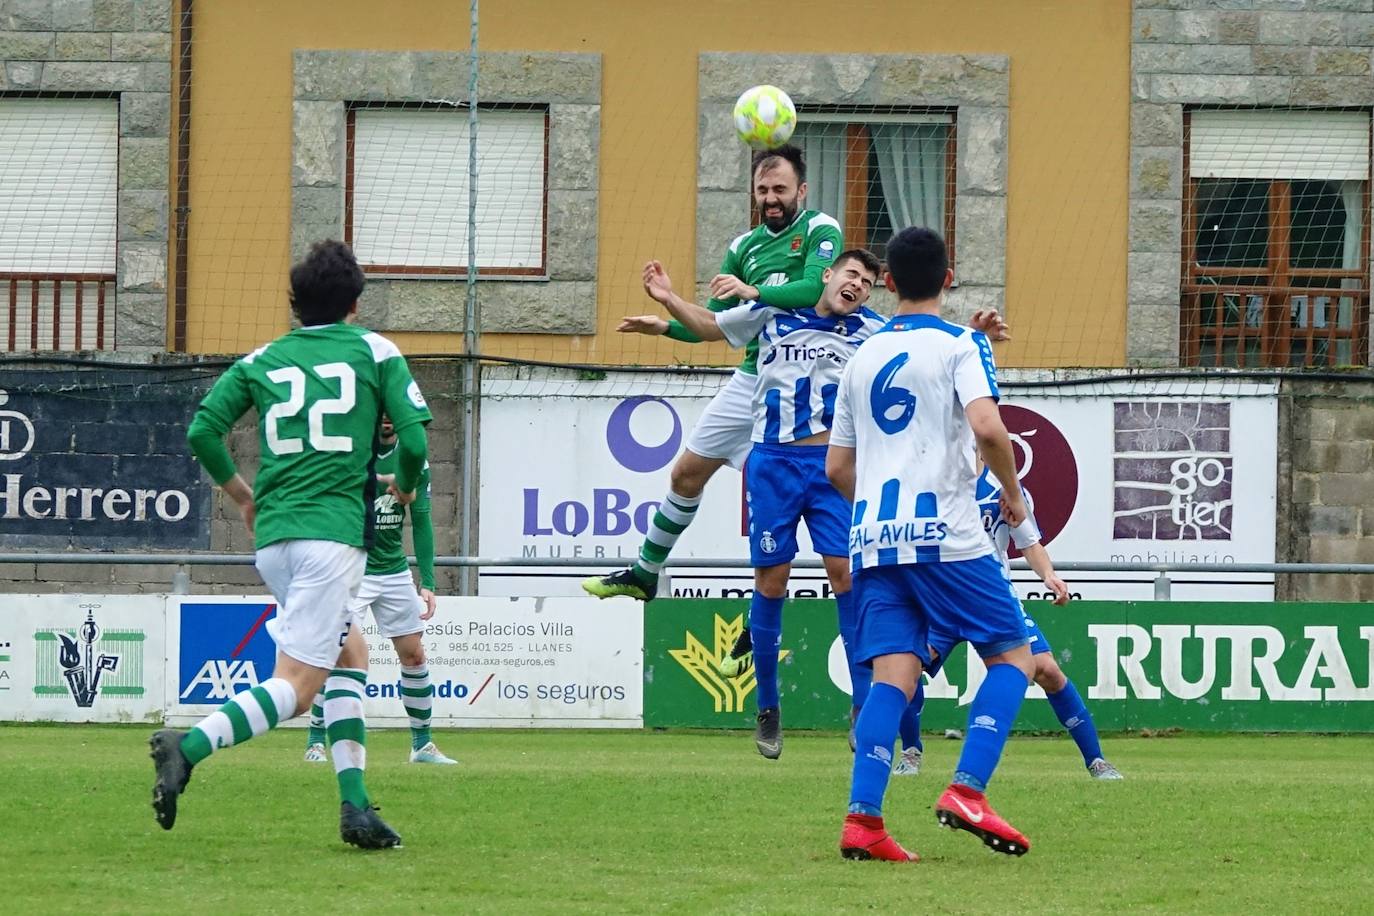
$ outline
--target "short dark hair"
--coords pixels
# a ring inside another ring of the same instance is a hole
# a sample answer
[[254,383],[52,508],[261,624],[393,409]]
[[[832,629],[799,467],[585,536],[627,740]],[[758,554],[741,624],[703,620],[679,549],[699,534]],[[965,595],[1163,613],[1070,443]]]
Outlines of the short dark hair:
[[306,326],[336,323],[343,320],[349,313],[363,291],[365,279],[353,253],[345,243],[330,239],[315,242],[304,259],[291,268],[289,297],[292,309],[300,322]]
[[800,148],[790,144],[785,144],[774,149],[760,150],[753,154],[751,170],[751,181],[759,172],[761,168],[771,168],[778,164],[779,160],[785,161],[791,165],[798,179],[798,184],[804,183],[806,179],[806,168],[803,154]]
[[864,248],[854,248],[842,252],[834,261],[833,268],[837,268],[846,261],[853,260],[858,262],[876,277],[882,277],[882,264],[875,254]]
[[920,301],[934,298],[943,290],[949,263],[946,246],[941,236],[932,229],[921,227],[908,227],[895,235],[888,243],[886,251],[888,269],[899,297],[907,301]]

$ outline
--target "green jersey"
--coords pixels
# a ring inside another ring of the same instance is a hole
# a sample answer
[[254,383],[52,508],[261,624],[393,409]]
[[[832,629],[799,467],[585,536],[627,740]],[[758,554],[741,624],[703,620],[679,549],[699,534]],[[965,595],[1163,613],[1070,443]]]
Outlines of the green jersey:
[[[386,575],[408,571],[408,563],[403,544],[403,529],[408,507],[411,520],[422,587],[434,589],[433,563],[434,555],[431,513],[431,476],[427,462],[416,490],[416,497],[409,507],[399,504],[391,494],[379,491],[374,502],[374,539],[368,554],[365,575]],[[397,469],[396,448],[394,444],[378,454],[374,469],[377,475],[394,475]]]
[[[763,224],[735,238],[724,256],[720,273],[732,275],[759,289],[758,300],[767,305],[785,309],[813,308],[819,300],[824,287],[821,277],[842,250],[842,229],[833,218],[818,211],[803,209],[786,229],[776,233]],[[757,374],[757,340],[746,347],[740,370],[750,374]],[[668,337],[678,340],[696,342],[701,339],[675,320],[669,322]],[[738,305],[738,299],[710,299],[706,307],[715,313]]]
[[362,547],[371,518],[364,487],[371,491],[369,471],[381,412],[387,413],[397,431],[433,419],[398,347],[382,336],[345,323],[298,328],[238,360],[221,376],[199,406],[191,431],[208,430],[221,437],[252,407],[260,416],[260,465],[253,485],[256,508],[255,540],[258,549],[283,540],[322,539]]

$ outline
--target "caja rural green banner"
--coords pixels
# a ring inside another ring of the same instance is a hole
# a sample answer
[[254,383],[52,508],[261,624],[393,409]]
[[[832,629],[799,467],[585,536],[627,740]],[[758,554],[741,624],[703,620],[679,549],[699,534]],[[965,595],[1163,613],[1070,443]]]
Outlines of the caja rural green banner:
[[[1029,608],[1054,649],[1054,656],[1085,698],[1100,728],[1107,730],[1180,727],[1193,730],[1374,732],[1374,614],[1366,604],[1076,602],[1060,609],[1048,604]],[[753,674],[737,680],[725,679],[714,670],[748,617],[747,600],[658,600],[646,607],[644,723],[649,727],[751,728],[756,704]],[[832,600],[797,600],[785,605],[780,677],[784,728],[845,728],[848,723],[848,683]],[[928,689],[923,729],[964,728],[968,706],[982,674],[981,663],[960,646]],[[1031,687],[1017,729],[1051,730],[1060,728],[1038,688]]]

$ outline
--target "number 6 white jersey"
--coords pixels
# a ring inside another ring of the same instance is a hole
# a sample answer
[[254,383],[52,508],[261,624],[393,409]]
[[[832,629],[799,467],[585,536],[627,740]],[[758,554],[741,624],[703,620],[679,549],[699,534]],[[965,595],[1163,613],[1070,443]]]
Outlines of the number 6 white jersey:
[[860,346],[845,368],[837,398],[830,444],[856,448],[856,485],[850,541],[851,568],[969,560],[995,552],[984,529],[975,497],[975,442],[964,412],[965,405],[981,397],[999,398],[991,349],[985,335],[930,315],[900,315]]

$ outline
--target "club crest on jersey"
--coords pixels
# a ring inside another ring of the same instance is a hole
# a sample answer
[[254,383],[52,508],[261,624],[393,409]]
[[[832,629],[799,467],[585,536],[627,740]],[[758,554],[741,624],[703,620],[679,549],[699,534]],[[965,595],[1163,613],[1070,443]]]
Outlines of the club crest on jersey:
[[759,540],[759,547],[762,552],[766,554],[770,554],[776,551],[778,544],[769,531],[765,530]]
[[802,246],[803,240],[801,235],[796,235],[791,242],[791,250],[794,252],[800,251]]

